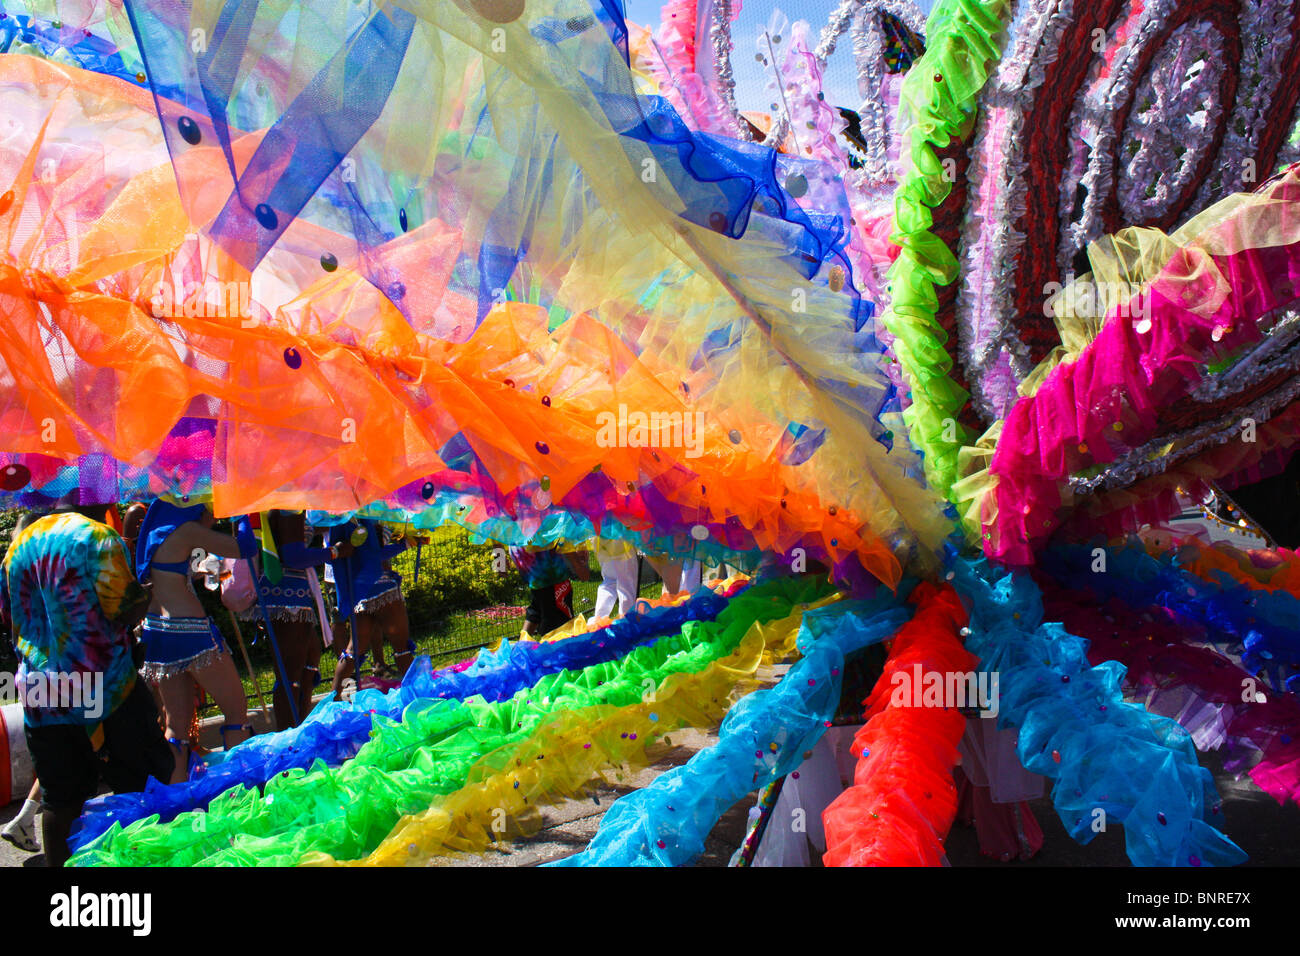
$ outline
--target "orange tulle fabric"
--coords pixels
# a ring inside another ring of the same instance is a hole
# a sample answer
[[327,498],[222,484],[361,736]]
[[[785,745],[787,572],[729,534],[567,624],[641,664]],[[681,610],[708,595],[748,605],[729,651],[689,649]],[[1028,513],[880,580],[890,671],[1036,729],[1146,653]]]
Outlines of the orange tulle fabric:
[[[547,308],[522,302],[502,301],[475,330],[475,305],[448,291],[446,279],[464,247],[459,229],[432,218],[391,243],[413,266],[401,271],[409,298],[421,304],[416,321],[402,314],[363,274],[361,264],[340,257],[335,271],[321,272],[318,250],[346,248],[337,235],[297,218],[252,275],[194,229],[214,216],[228,195],[224,184],[205,191],[195,185],[230,177],[222,151],[202,146],[169,158],[147,93],[112,78],[24,56],[0,56],[0,97],[12,91],[35,117],[0,147],[0,169],[18,171],[13,186],[0,197],[0,425],[9,451],[67,460],[94,452],[141,466],[185,416],[219,421],[212,471],[212,509],[219,515],[303,507],[340,512],[359,508],[446,467],[438,452],[455,438],[467,442],[502,494],[539,482],[555,502],[597,470],[629,492],[652,484],[687,520],[748,528],[758,547],[779,553],[814,542],[836,558],[856,552],[866,570],[892,586],[900,578],[900,559],[872,528],[896,528],[899,516],[886,498],[855,510],[810,463],[786,464],[781,451],[785,429],[736,393],[710,394],[708,378],[684,372],[651,347],[633,353],[622,333],[580,313],[552,332]],[[693,443],[683,431],[651,448],[624,439],[611,448],[609,421],[622,409],[652,410],[666,420],[700,423]],[[86,148],[64,155],[51,182],[41,174],[41,157],[73,136]],[[260,134],[248,132],[234,141],[236,167],[252,156]],[[174,490],[160,474],[154,494]]]

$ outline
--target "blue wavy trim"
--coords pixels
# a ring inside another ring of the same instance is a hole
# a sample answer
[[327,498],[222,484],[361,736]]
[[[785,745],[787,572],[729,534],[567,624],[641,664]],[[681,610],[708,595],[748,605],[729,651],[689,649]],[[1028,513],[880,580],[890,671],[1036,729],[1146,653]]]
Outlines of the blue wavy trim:
[[580,853],[548,866],[675,866],[690,863],[703,851],[705,840],[724,811],[745,795],[798,768],[805,752],[816,744],[839,705],[842,669],[847,654],[892,636],[910,618],[910,610],[900,605],[910,588],[902,586],[897,596],[882,588],[872,600],[846,601],[807,613],[796,644],[805,655],[774,688],[749,694],[730,709],[721,727],[717,744],[694,755],[687,763],[663,774],[649,786],[617,800],[606,813],[592,842]]
[[1207,820],[1221,806],[1211,773],[1199,765],[1191,736],[1174,721],[1148,713],[1142,705],[1123,701],[1121,686],[1125,668],[1115,660],[1091,667],[1086,656],[1088,641],[1068,633],[1060,623],[1044,623],[1041,591],[1026,572],[1004,572],[984,560],[956,557],[948,555],[954,584],[971,614],[966,648],[980,657],[984,670],[1000,675],[999,727],[1019,727],[1018,755],[1026,768],[1057,781],[1051,794],[1059,816],[1074,839],[1086,845],[1101,827],[1124,825],[1127,853],[1135,866],[1217,866],[1244,863],[1247,854]]

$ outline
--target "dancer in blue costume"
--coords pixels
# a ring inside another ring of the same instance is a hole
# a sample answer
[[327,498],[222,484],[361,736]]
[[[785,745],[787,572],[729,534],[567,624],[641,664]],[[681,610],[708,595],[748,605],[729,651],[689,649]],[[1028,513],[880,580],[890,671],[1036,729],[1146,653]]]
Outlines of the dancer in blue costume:
[[247,738],[253,729],[247,722],[247,701],[234,661],[213,621],[208,617],[192,586],[192,565],[208,552],[225,557],[249,558],[257,553],[258,546],[246,519],[237,523],[237,539],[213,530],[214,517],[204,504],[185,505],[159,498],[152,503],[141,524],[136,545],[135,568],[138,581],[152,584],[151,599],[142,634],[145,661],[142,671],[147,680],[157,682],[166,709],[166,736],[176,758],[172,782],[185,781],[190,768],[190,748],[187,738],[195,707],[195,681],[210,694],[223,713],[222,740],[227,749]]
[[273,704],[277,731],[294,726],[295,707],[299,724],[310,711],[312,695],[319,680],[318,666],[322,647],[318,632],[320,624],[308,576],[308,569],[347,557],[352,553],[352,545],[345,540],[328,547],[308,547],[304,514],[299,511],[272,511],[265,532],[272,534],[283,571],[279,581],[271,582],[260,567],[257,586],[261,607],[254,605],[238,614],[242,620],[257,622],[262,620],[262,609],[270,619],[291,686],[287,690],[278,674],[273,690]]
[[332,546],[342,547],[359,527],[366,532],[364,541],[356,546],[349,556],[331,562],[340,619],[346,620],[351,612],[351,633],[348,647],[340,656],[333,683],[334,700],[341,700],[343,683],[357,672],[367,647],[377,647],[381,653],[384,640],[393,648],[398,677],[405,674],[414,657],[415,645],[409,634],[409,624],[401,589],[401,578],[389,566],[390,560],[405,551],[415,541],[408,536],[394,543],[385,543],[381,526],[372,518],[331,527],[328,539]]

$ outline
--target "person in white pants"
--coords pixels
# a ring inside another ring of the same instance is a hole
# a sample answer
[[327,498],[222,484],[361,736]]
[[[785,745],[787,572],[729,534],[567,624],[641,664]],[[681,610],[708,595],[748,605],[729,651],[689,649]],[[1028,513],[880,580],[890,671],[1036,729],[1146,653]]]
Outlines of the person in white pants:
[[616,597],[620,616],[627,616],[637,597],[638,562],[635,549],[624,540],[597,538],[595,550],[602,577],[593,614],[595,618],[611,617]]
[[685,559],[664,555],[647,555],[646,559],[660,576],[663,586],[663,596],[685,593],[694,593],[702,584],[702,565],[699,560],[692,558]]

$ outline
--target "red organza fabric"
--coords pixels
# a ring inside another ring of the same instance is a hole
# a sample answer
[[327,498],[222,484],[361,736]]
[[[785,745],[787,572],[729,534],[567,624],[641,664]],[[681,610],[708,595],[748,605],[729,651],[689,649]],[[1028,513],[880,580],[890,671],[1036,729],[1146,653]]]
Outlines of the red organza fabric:
[[916,590],[917,613],[893,641],[884,672],[864,704],[867,723],[854,738],[853,751],[858,757],[854,784],[836,799],[823,814],[827,845],[823,860],[827,866],[938,866],[943,858],[943,841],[956,814],[957,798],[952,772],[958,760],[957,747],[967,720],[955,707],[914,706],[911,683],[918,674],[963,674],[977,667],[979,661],[962,647],[957,632],[967,619],[954,590],[924,584]]

